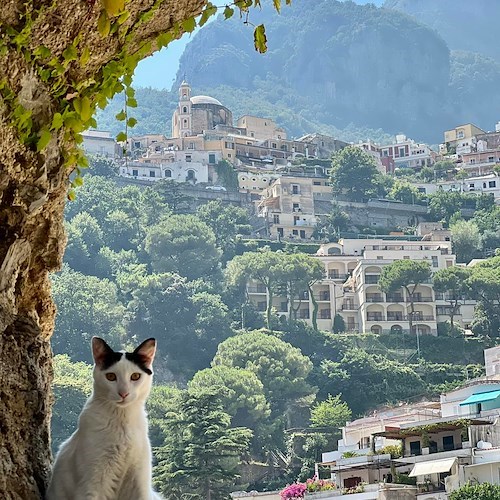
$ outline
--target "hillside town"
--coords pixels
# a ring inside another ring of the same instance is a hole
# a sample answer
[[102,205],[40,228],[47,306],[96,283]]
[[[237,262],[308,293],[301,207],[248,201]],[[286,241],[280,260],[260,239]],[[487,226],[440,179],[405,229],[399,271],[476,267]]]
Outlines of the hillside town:
[[[270,310],[285,322],[293,316],[318,330],[335,332],[412,335],[416,341],[405,359],[420,358],[420,338],[440,335],[440,328],[450,321],[465,336],[471,336],[476,300],[452,290],[436,287],[431,278],[435,273],[457,266],[472,270],[483,258],[458,262],[448,224],[429,220],[429,206],[417,197],[448,191],[490,197],[500,204],[500,122],[494,132],[487,132],[469,123],[443,132],[443,143],[435,147],[415,142],[400,133],[392,143],[380,145],[370,141],[352,144],[316,132],[292,139],[271,119],[244,114],[234,124],[232,112],[214,97],[192,95],[190,84],[184,81],[179,88],[179,103],[172,117],[172,137],[154,134],[128,137],[127,142],[118,145],[110,133],[94,130],[85,131],[83,145],[87,153],[116,161],[120,183],[147,186],[164,180],[174,182],[195,201],[218,200],[245,208],[253,215],[252,237],[272,242],[302,245],[315,244],[318,248],[313,257],[323,265],[323,276],[291,301],[287,294],[274,293],[259,280],[249,280],[245,286],[249,303],[262,315]],[[322,459],[316,463],[316,481],[328,471],[329,490],[307,496],[320,499],[347,498],[354,500],[446,500],[451,492],[471,481],[500,484],[500,436],[497,421],[500,414],[500,347],[484,351],[486,376],[471,379],[458,388],[442,394],[440,399],[380,408],[371,415],[345,423],[336,451],[323,450]],[[354,201],[340,193],[332,197],[331,156],[349,146],[368,154],[381,174],[404,179],[412,186],[412,200],[371,197]],[[402,260],[426,262],[431,270],[430,277],[390,292],[379,283],[384,268]],[[329,237],[321,224],[332,210],[332,204],[349,213],[351,225]],[[282,492],[234,492],[232,498],[278,500],[286,497]],[[475,209],[464,207],[460,212],[470,217]],[[426,168],[430,173],[425,180],[420,175]]]

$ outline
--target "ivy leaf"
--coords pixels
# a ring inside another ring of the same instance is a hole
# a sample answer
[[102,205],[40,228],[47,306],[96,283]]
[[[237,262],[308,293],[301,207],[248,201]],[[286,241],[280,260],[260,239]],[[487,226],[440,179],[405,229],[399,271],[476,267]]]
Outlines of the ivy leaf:
[[73,181],[73,185],[76,187],[79,187],[83,185],[83,179],[80,175],[76,177],[75,177]]
[[61,114],[61,113],[56,112],[58,113],[55,113],[52,120],[51,129],[53,130],[57,130],[61,128],[63,124],[63,118]]
[[133,128],[137,123],[137,119],[133,117],[132,117],[127,120],[127,126]]
[[128,87],[125,92],[126,97],[131,98],[133,98],[135,96],[135,92],[134,88],[130,87]]
[[62,55],[65,61],[69,62],[70,61],[77,59],[77,53],[76,49],[73,45],[69,45],[63,52]]
[[134,98],[128,98],[126,101],[126,105],[130,107],[135,108],[137,107],[137,100]]
[[109,17],[117,16],[118,15],[124,10],[125,6],[125,0],[102,0],[103,6]]
[[130,16],[130,11],[126,10],[119,15],[118,20],[118,25],[122,25]]
[[80,62],[79,60],[81,66],[85,66],[89,60],[90,58],[90,51],[88,47],[85,47],[82,51],[80,58]]
[[173,36],[169,33],[164,33],[160,35],[159,35],[157,39],[157,44],[159,48],[161,48],[165,47],[173,40]]
[[198,23],[198,24],[201,28],[207,22],[210,17],[217,13],[217,7],[211,3],[208,3],[204,10]]
[[192,18],[189,18],[182,23],[182,28],[184,32],[191,32],[194,30],[196,26],[196,22],[194,17],[190,17]]
[[226,20],[232,17],[234,13],[234,9],[228,6],[226,6],[223,12],[224,17]]
[[102,10],[98,19],[98,31],[102,37],[107,37],[109,34],[111,25],[110,24],[110,20],[106,11]]
[[116,140],[118,142],[126,142],[127,138],[127,135],[123,132],[121,132],[117,135]]
[[122,121],[126,119],[126,114],[124,110],[121,110],[117,115],[116,113],[115,118],[120,121]]
[[256,26],[254,32],[254,45],[256,50],[261,53],[265,53],[267,50],[267,39],[265,31],[265,27],[262,23],[261,25]]
[[75,201],[76,197],[76,193],[75,193],[74,189],[70,189],[68,192],[67,196],[69,201]]
[[39,136],[36,147],[37,152],[41,151],[47,146],[50,141],[52,136],[49,130],[45,129],[42,129],[39,135]]

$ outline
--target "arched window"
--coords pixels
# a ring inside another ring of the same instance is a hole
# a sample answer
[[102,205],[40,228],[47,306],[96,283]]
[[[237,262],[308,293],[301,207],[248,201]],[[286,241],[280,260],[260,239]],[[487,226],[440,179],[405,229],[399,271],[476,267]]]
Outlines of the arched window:
[[166,171],[165,169],[164,176],[167,178],[171,178],[172,176],[172,171],[168,169]]
[[188,170],[187,173],[187,180],[194,180],[195,178],[195,171],[193,170]]
[[185,105],[183,108],[183,113],[187,113],[188,111],[188,109]]

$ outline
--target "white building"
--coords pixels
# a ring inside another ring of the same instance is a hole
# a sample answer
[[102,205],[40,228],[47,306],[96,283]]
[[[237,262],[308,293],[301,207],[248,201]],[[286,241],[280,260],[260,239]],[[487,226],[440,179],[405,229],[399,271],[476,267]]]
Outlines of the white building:
[[118,146],[116,140],[109,131],[88,130],[82,133],[83,139],[83,148],[86,154],[90,154],[97,155],[109,158],[115,158],[118,154]]

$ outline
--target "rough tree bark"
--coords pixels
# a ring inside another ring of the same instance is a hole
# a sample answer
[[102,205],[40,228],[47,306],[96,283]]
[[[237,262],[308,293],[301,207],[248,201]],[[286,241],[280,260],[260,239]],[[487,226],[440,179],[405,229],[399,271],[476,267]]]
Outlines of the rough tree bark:
[[[12,122],[12,109],[0,93],[0,417],[0,498],[22,500],[40,499],[43,495],[50,467],[49,425],[51,402],[51,352],[49,341],[54,325],[55,308],[51,298],[48,274],[60,267],[65,244],[63,213],[71,168],[63,157],[70,146],[64,127],[53,132],[49,145],[40,152],[20,139],[19,129]],[[24,108],[31,111],[34,127],[38,130],[50,126],[55,111],[59,109],[61,97],[56,98],[25,55],[42,45],[49,49],[53,57],[61,57],[64,50],[79,36],[78,50],[88,47],[91,56],[85,65],[71,64],[64,70],[69,82],[79,82],[98,77],[103,67],[120,53],[124,43],[116,36],[102,37],[96,29],[102,0],[7,0],[0,10],[0,43],[10,36],[8,26],[20,33],[30,17],[31,32],[24,53],[10,41],[6,41],[7,50],[0,51],[0,80],[10,88]],[[152,41],[151,52],[155,49],[155,41],[159,33],[169,31],[173,25],[200,13],[207,0],[162,0],[151,18],[139,20],[139,16],[152,8],[155,0],[130,0],[125,7],[130,16],[124,25],[133,34],[132,50],[137,49],[146,41]]]

